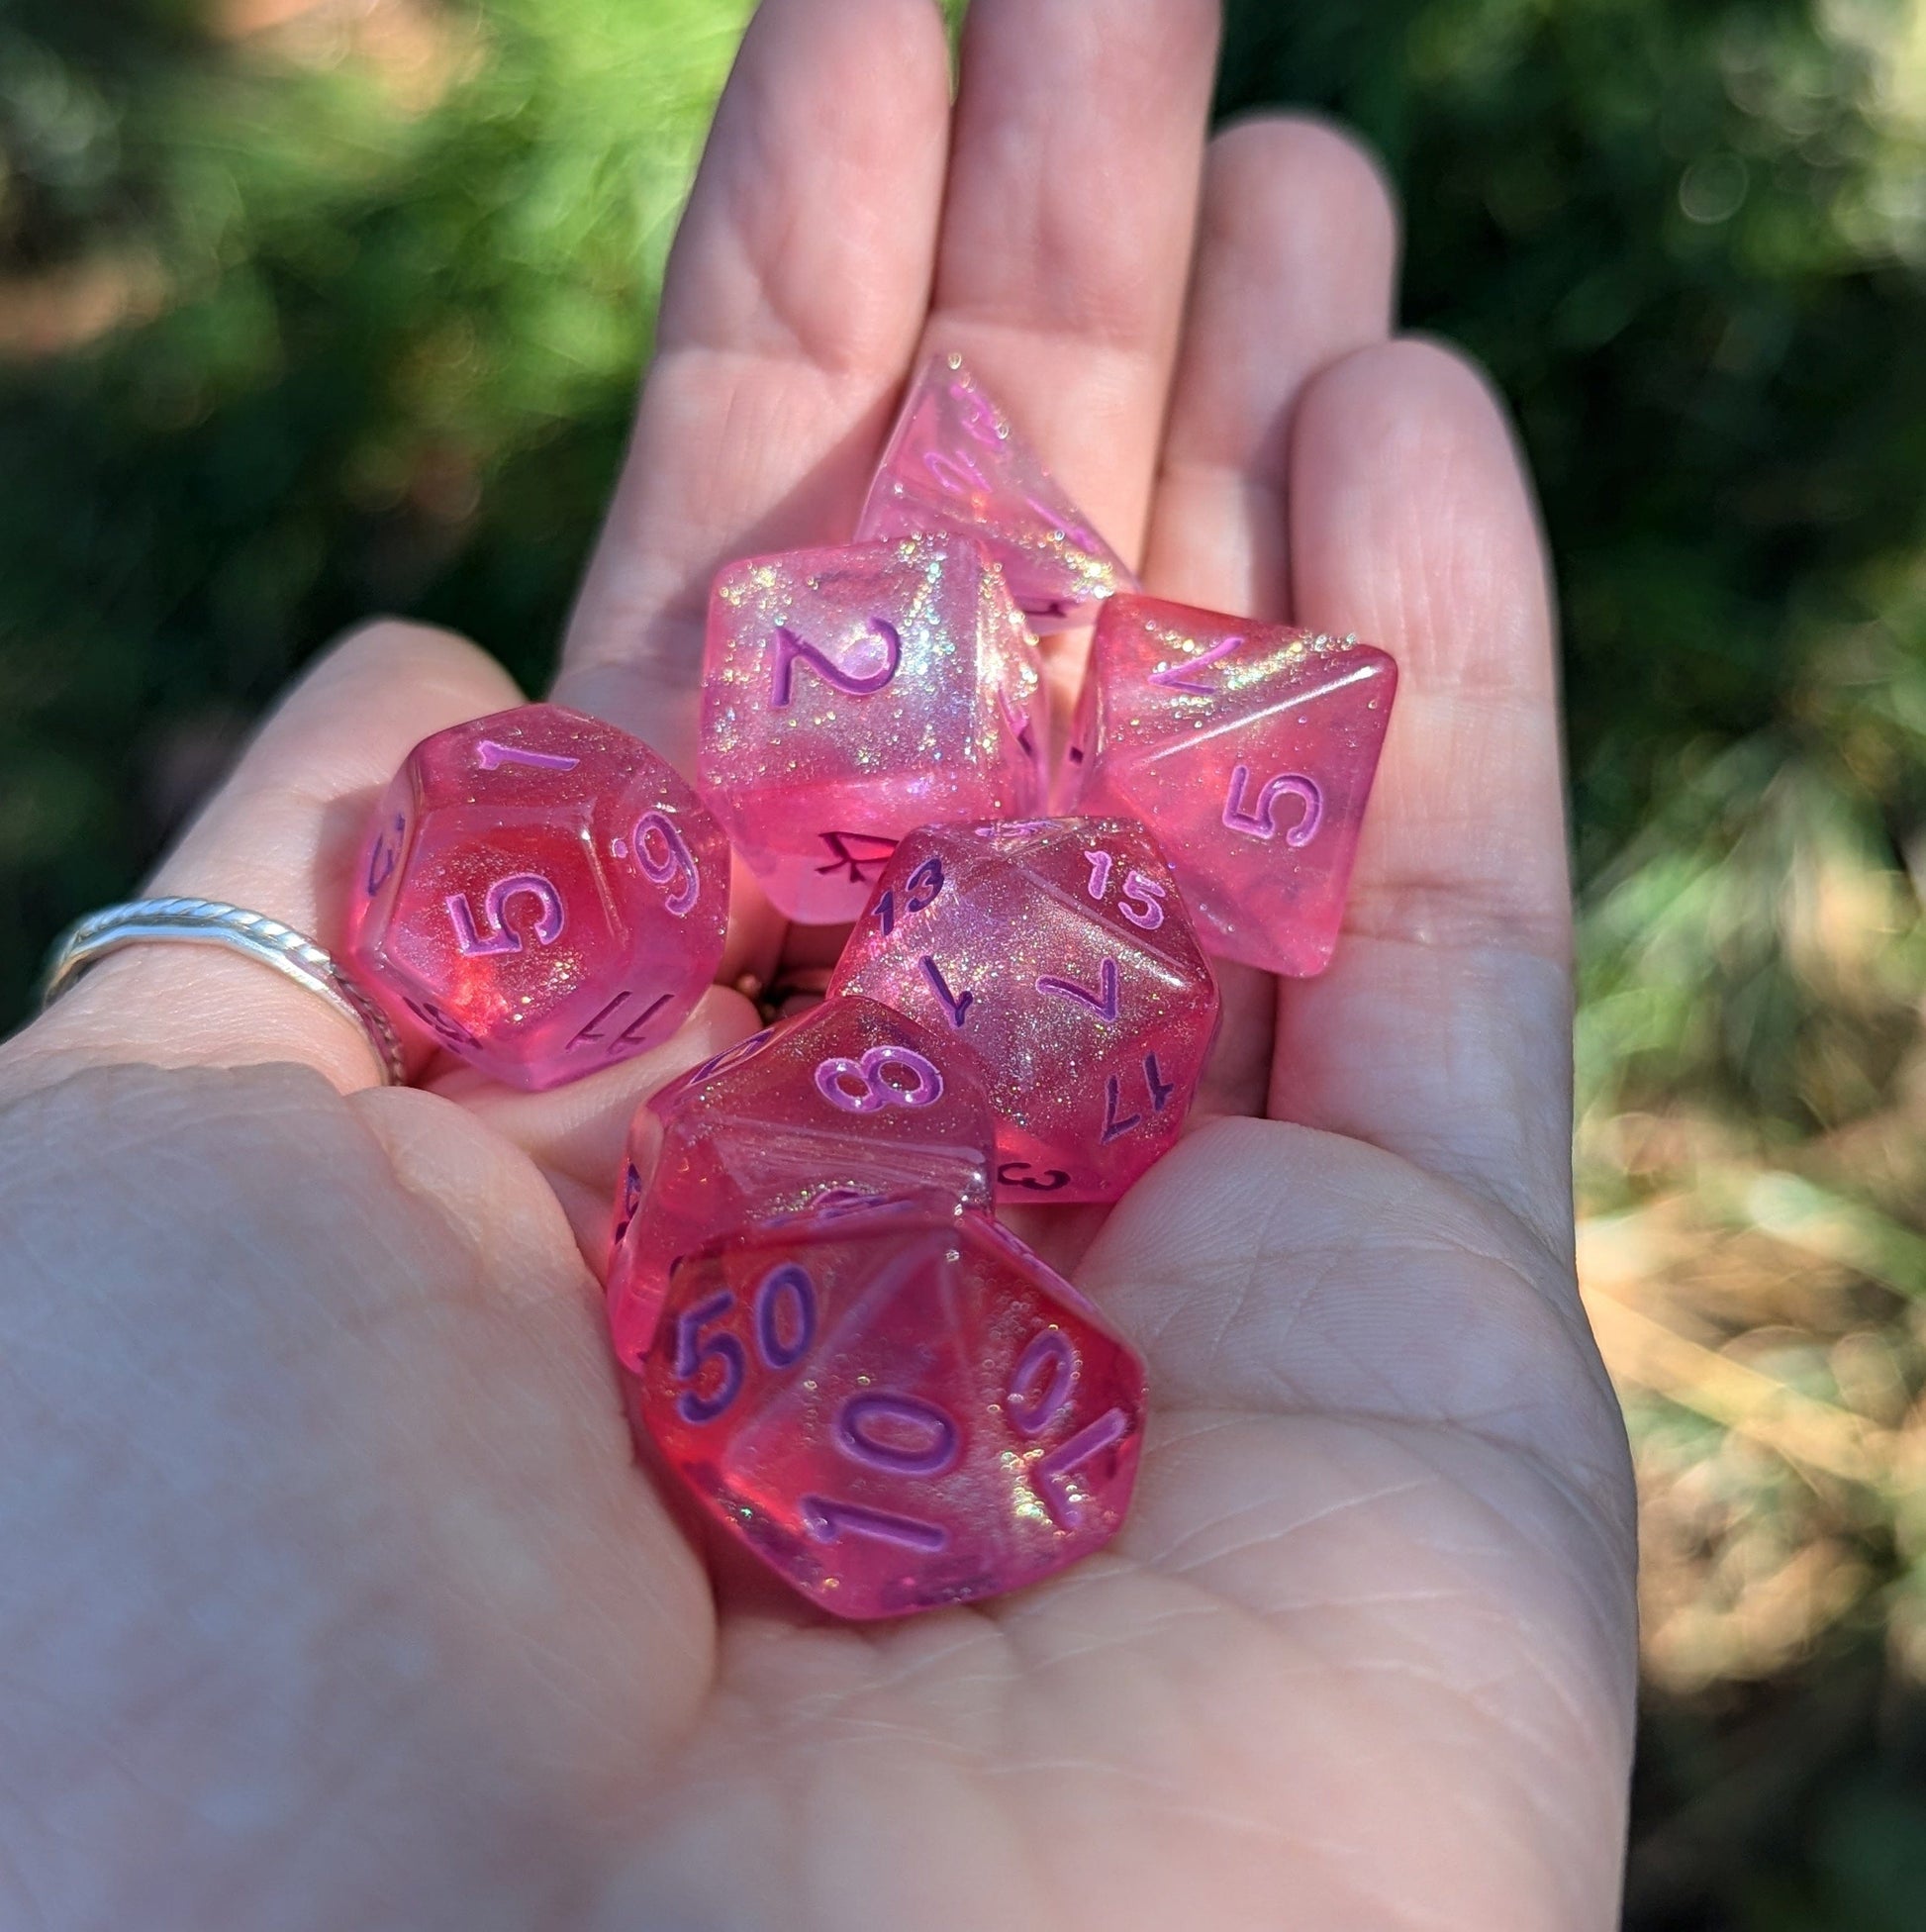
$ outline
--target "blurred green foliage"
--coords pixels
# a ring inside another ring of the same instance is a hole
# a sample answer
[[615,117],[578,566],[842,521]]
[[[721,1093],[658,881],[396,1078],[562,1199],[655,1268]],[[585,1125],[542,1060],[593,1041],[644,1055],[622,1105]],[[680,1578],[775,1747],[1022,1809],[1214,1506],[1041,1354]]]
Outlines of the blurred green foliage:
[[[1638,1107],[1702,1106],[1778,1157],[1892,1104],[1915,1051],[1926,955],[1908,864],[1926,845],[1926,6],[1919,0],[1385,0],[1369,10],[1233,3],[1218,104],[1226,115],[1280,102],[1319,104],[1359,125],[1387,158],[1408,208],[1407,319],[1483,356],[1513,405],[1541,484],[1565,610],[1576,844],[1585,894],[1580,1072],[1588,1119]],[[308,13],[281,0],[0,0],[0,1013],[18,1015],[47,939],[71,916],[129,889],[211,765],[310,650],[369,610],[399,610],[466,629],[538,685],[620,450],[668,234],[748,0],[489,0],[472,12],[409,0]],[[1631,1909],[1641,1928],[1926,1925],[1916,1721],[1879,1663],[1876,1609],[1796,1682],[1653,1713]],[[1873,1188],[1864,1210],[1913,1240],[1918,1209]],[[1601,1164],[1587,1172],[1594,1200],[1633,1202],[1642,1183]],[[1868,1559],[1900,1589],[1907,1559],[1876,1524]]]

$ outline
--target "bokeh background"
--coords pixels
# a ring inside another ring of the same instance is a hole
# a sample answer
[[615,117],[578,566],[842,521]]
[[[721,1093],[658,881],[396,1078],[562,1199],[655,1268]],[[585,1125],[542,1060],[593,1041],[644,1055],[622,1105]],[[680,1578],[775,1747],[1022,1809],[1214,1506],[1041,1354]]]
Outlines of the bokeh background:
[[[1646,1707],[1627,1916],[1632,1928],[1926,1928],[1926,1061],[1921,1055],[1926,843],[1926,0],[1385,0],[1365,9],[1232,6],[1219,107],[1317,103],[1362,127],[1399,181],[1409,212],[1407,319],[1483,356],[1513,403],[1540,479],[1563,590],[1583,941],[1579,1149],[1584,1286],[1634,1433],[1643,1497]],[[45,942],[73,915],[126,892],[290,671],[337,628],[380,608],[465,628],[538,685],[619,451],[666,244],[746,3],[740,0],[8,0],[0,8],[0,1020],[22,1014]]]

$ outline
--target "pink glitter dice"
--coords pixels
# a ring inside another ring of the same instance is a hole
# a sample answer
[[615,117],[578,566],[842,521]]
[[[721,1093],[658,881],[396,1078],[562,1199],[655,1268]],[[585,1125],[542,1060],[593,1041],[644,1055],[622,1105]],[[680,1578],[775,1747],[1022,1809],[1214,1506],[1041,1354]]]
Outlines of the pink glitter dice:
[[654,1096],[634,1116],[619,1200],[608,1287],[610,1327],[618,1358],[633,1368],[646,1353],[675,1259],[725,1233],[796,1213],[816,1204],[914,1191],[929,1191],[941,1206],[989,1207],[995,1131],[989,1100],[972,1056],[901,1014],[864,998],[837,999],[739,1043]]
[[660,1336],[641,1373],[640,1411],[668,1463],[722,1524],[805,1596],[840,1617],[875,1618],[977,1599],[1034,1582],[1100,1548],[1120,1526],[1134,1478],[1143,1413],[1143,1366],[1083,1298],[986,1215],[914,1198],[830,1207],[780,1228],[751,1227],[710,1245],[675,1268]]
[[1358,838],[1395,697],[1397,667],[1385,651],[1366,644],[1131,596],[1107,602],[1098,623],[1069,757],[1068,802],[1083,811],[1133,814],[1154,827],[1173,855],[1179,879],[1210,951],[1280,974],[1308,977],[1325,969],[1335,948]]
[[1043,467],[1041,461],[956,354],[926,359],[907,395],[859,520],[857,538],[895,537],[919,531],[942,531],[977,536],[1003,565],[1011,590],[1036,630],[1087,621],[1092,606],[1121,590],[1134,589],[1136,580]]
[[729,564],[717,577],[710,605],[703,711],[702,786],[739,852],[783,914],[809,923],[854,918],[898,837],[931,819],[995,816],[1040,810],[1046,785],[1040,667],[1034,640],[985,548],[966,536],[936,535],[794,552]]
[[382,798],[354,876],[348,954],[372,990],[432,1032],[442,1045],[498,1079],[529,1089],[552,1086],[646,1049],[671,1033],[711,982],[722,955],[728,894],[728,851],[720,827],[687,785],[643,744],[606,723],[555,706],[535,704],[437,732],[415,747]]
[[976,1053],[997,1114],[998,1198],[1061,1203],[1114,1200],[1174,1144],[1216,1030],[1219,996],[1172,874],[1154,838],[1134,820],[1063,819],[995,824],[922,826],[900,843],[831,979],[830,996],[867,994]]

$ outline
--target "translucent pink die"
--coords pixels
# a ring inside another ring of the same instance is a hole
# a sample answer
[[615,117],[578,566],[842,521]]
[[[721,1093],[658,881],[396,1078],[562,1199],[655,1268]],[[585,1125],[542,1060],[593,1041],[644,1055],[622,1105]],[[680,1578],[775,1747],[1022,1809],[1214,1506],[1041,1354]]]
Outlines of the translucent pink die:
[[994,816],[1040,809],[1044,790],[1042,678],[1035,643],[987,551],[968,537],[938,535],[795,552],[729,564],[716,579],[708,618],[701,783],[733,842],[780,910],[798,921],[838,922],[856,917],[896,840],[915,824],[936,818]]
[[1087,621],[1094,604],[1136,584],[1131,574],[1052,477],[959,356],[935,355],[926,360],[908,393],[860,518],[858,538],[893,537],[924,531],[975,533],[1002,564],[1013,595],[1036,630]]
[[971,1055],[914,1021],[865,998],[834,1000],[739,1043],[654,1096],[634,1116],[619,1195],[608,1286],[610,1328],[619,1358],[632,1367],[646,1354],[674,1260],[728,1231],[798,1213],[814,1205],[925,1190],[949,1205],[989,1206],[995,1130],[987,1091]]
[[884,1003],[978,1055],[997,1116],[998,1198],[1058,1202],[1112,1201],[1174,1144],[1216,1028],[1219,997],[1168,865],[1152,836],[1134,820],[1063,819],[975,826],[920,827],[899,845],[831,979],[830,996],[862,994]]
[[728,852],[721,828],[687,784],[643,744],[607,724],[553,705],[533,705],[437,732],[415,747],[381,800],[354,873],[348,953],[372,989],[447,1048],[497,1078],[525,1088],[548,1088],[643,1050],[669,1035],[711,982],[722,954],[728,890]]
[[1285,975],[1309,976],[1324,970],[1335,948],[1358,838],[1396,693],[1396,666],[1387,652],[1366,644],[1129,596],[1106,604],[1097,628],[1069,758],[1068,801],[1084,811],[1129,813],[1153,825],[1169,852],[1210,951]]
[[718,1519],[801,1594],[838,1616],[870,1619],[982,1598],[1034,1582],[1102,1547],[1121,1524],[1134,1477],[1143,1412],[1142,1363],[1076,1292],[983,1213],[912,1199],[826,1208],[784,1228],[751,1228],[713,1244],[676,1267],[656,1344],[642,1371],[640,1411],[668,1463]]

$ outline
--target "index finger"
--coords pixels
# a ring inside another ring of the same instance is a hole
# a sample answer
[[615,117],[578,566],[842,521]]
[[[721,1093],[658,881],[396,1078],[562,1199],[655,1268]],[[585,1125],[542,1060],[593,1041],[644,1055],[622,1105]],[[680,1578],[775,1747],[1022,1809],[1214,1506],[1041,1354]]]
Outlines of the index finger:
[[948,51],[941,17],[931,0],[764,0],[749,28],[722,100],[665,279],[656,346],[621,478],[569,628],[554,696],[635,732],[685,770],[693,769],[704,621],[710,581],[722,562],[741,555],[847,538],[925,313],[943,177],[948,112]]

